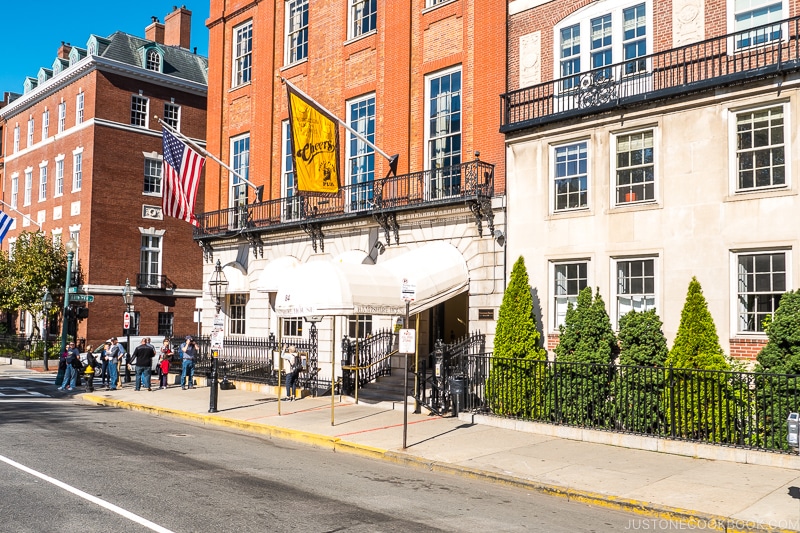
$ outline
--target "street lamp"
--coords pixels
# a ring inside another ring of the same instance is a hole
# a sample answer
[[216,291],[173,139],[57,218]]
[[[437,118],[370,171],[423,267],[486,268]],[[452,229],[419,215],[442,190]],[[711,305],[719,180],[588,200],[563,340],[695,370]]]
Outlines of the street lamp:
[[[61,341],[59,354],[63,354],[66,349],[67,337],[67,332],[69,316],[70,294],[69,290],[71,281],[73,259],[78,246],[75,240],[72,237],[65,245],[65,249],[67,253],[67,269],[65,279],[64,300],[63,305]],[[60,386],[65,370],[60,364],[56,379],[56,384]]]
[[45,288],[45,292],[41,301],[44,314],[44,328],[42,337],[44,346],[43,353],[43,362],[45,371],[49,370],[48,363],[48,352],[47,347],[48,333],[48,315],[53,304],[53,300],[48,288]]
[[[214,323],[216,329],[218,321],[217,317],[220,313],[222,302],[227,292],[227,289],[229,284],[223,271],[219,258],[215,265],[215,269],[209,281],[209,291],[216,307],[216,311]],[[213,413],[217,411],[218,389],[218,359],[219,355],[218,351],[212,348],[211,352],[212,360],[211,376],[210,405],[209,412]],[[212,338],[216,335],[212,334]]]
[[130,384],[131,378],[129,365],[130,359],[130,353],[131,349],[130,342],[130,314],[132,303],[133,303],[134,293],[130,285],[129,279],[127,277],[122,294],[123,300],[126,306],[126,311],[128,315],[128,320],[126,330],[127,338],[125,368],[125,382]]

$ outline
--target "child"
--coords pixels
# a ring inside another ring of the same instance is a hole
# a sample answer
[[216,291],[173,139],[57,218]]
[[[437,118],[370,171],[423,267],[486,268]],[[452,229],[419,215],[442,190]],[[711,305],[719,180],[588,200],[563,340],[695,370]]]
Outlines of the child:
[[170,355],[168,354],[162,353],[160,357],[160,384],[159,389],[164,389],[168,388],[168,376],[170,361]]
[[93,382],[95,375],[95,370],[98,364],[98,363],[92,352],[92,345],[87,346],[86,362],[86,366],[84,370],[85,392],[94,392]]

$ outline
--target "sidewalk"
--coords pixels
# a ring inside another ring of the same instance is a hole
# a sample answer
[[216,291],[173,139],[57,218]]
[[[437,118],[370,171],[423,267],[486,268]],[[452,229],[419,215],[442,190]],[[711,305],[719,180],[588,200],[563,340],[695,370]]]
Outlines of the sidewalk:
[[[800,469],[703,459],[559,438],[470,422],[473,416],[465,413],[459,418],[446,418],[408,413],[407,448],[403,450],[403,411],[353,403],[352,398],[335,396],[332,420],[331,396],[279,402],[273,394],[237,389],[219,391],[218,413],[208,413],[210,390],[206,386],[186,391],[175,385],[166,390],[136,391],[129,385],[121,390],[79,395],[84,402],[141,411],[267,435],[271,438],[290,439],[322,448],[365,455],[415,467],[490,480],[605,507],[639,513],[643,523],[632,523],[633,529],[730,531],[800,531]],[[0,374],[21,369],[0,365]]]

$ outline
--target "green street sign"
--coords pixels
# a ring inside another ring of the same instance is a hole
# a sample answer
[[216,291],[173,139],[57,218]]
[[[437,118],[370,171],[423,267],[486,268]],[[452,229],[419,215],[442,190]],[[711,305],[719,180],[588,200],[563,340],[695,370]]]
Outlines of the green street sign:
[[72,286],[71,288],[70,286],[68,291],[70,294],[74,294],[78,292],[78,287]]
[[69,297],[70,301],[79,302],[93,302],[94,300],[94,295],[84,294],[73,294]]

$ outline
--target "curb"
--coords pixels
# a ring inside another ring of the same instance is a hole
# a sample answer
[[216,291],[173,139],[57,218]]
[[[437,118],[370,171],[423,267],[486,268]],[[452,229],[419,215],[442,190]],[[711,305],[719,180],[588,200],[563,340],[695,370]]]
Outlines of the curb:
[[437,461],[433,461],[413,455],[360,444],[333,437],[303,431],[232,419],[210,414],[198,414],[167,408],[157,407],[108,398],[89,393],[80,395],[81,400],[99,405],[144,412],[161,416],[169,416],[208,425],[230,428],[309,445],[316,447],[382,460],[427,471],[449,474],[471,479],[478,479],[529,490],[539,493],[612,510],[627,512],[664,522],[665,527],[700,529],[730,533],[789,533],[794,531],[718,515],[654,504],[647,502],[587,491],[546,484],[510,475]]

